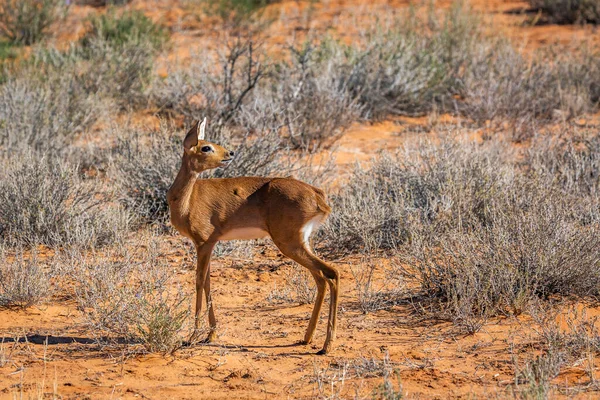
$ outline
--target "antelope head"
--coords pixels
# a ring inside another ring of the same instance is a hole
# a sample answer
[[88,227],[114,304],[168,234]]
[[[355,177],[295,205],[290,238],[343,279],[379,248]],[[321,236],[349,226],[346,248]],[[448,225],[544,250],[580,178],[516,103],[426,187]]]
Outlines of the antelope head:
[[198,173],[207,170],[227,166],[233,160],[234,152],[227,150],[223,147],[205,140],[205,132],[207,119],[205,117],[202,123],[198,121],[190,130],[187,134],[183,142],[184,148],[184,162],[187,157],[188,164],[192,171]]

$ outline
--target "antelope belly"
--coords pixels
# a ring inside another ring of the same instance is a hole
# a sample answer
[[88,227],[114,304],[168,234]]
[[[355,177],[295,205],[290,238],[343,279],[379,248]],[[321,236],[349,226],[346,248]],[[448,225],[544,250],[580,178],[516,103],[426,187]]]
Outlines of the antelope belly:
[[268,232],[259,228],[236,228],[238,229],[233,229],[224,233],[218,240],[248,240],[255,239],[264,238],[269,236]]

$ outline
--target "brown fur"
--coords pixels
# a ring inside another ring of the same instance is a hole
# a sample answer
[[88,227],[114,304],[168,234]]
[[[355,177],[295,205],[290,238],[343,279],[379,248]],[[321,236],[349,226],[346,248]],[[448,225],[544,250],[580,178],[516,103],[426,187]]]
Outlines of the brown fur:
[[[223,166],[225,161],[231,158],[232,154],[221,146],[198,139],[199,124],[195,124],[185,137],[181,169],[167,194],[172,224],[180,233],[194,241],[198,255],[198,262],[196,282],[196,328],[199,321],[202,305],[202,291],[204,290],[209,309],[210,334],[207,340],[212,342],[216,335],[216,320],[210,294],[210,279],[209,266],[210,256],[215,244],[224,237],[246,239],[245,235],[269,235],[283,253],[308,269],[315,279],[318,290],[317,298],[305,337],[304,342],[309,343],[312,339],[325,293],[326,283],[330,286],[331,298],[327,336],[321,354],[330,351],[335,336],[339,282],[338,271],[314,255],[303,240],[303,227],[313,219],[323,221],[331,211],[323,191],[293,178],[244,177],[224,179],[198,179],[198,172]],[[202,152],[204,146],[211,146],[212,152]]]

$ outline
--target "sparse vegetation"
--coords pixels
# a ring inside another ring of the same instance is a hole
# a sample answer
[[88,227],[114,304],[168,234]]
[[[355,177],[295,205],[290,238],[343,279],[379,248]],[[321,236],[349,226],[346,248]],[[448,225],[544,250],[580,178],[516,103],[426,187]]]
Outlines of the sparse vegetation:
[[19,250],[12,261],[8,259],[4,249],[2,249],[0,255],[0,260],[2,265],[0,265],[0,307],[15,307],[26,308],[38,304],[50,296],[50,285],[49,272],[44,270],[34,252],[29,258],[25,257],[22,250]]
[[122,238],[127,229],[127,216],[120,208],[102,199],[103,192],[96,183],[83,180],[79,175],[77,169],[55,158],[31,153],[12,158],[4,159],[0,182],[0,239],[5,243],[11,245],[33,245],[44,244],[50,246],[75,245],[82,246],[99,246],[112,243]]
[[[532,148],[522,165],[516,162],[517,158],[501,144],[479,145],[447,141],[439,145],[423,143],[413,152],[379,158],[368,170],[358,166],[354,172],[359,179],[348,185],[333,199],[335,212],[327,229],[331,242],[351,250],[372,253],[385,249],[398,252],[406,279],[416,276],[423,290],[435,300],[433,307],[470,331],[481,328],[481,319],[500,313],[521,313],[531,297],[547,298],[554,295],[575,296],[586,298],[597,296],[600,280],[596,248],[600,243],[597,184],[596,136],[575,144],[569,141],[553,147]],[[573,178],[576,176],[590,176],[584,181]],[[566,163],[557,159],[573,159]],[[551,167],[560,163],[560,170]]]
[[137,243],[137,247],[145,251],[133,254],[126,248],[115,250],[105,256],[98,254],[91,255],[75,250],[63,255],[66,273],[75,283],[75,296],[80,310],[99,344],[104,346],[125,348],[135,352],[136,345],[142,345],[146,351],[169,353],[180,347],[183,340],[181,334],[186,328],[185,324],[188,320],[190,301],[181,289],[175,291],[171,290],[176,283],[173,271],[160,259],[156,244],[151,241],[146,243]]
[[65,16],[67,8],[67,3],[63,0],[5,0],[0,7],[0,35],[13,42],[19,44],[30,45],[42,39],[47,32],[50,26]]
[[89,20],[91,28],[80,41],[83,48],[93,47],[93,43],[99,40],[114,48],[122,48],[130,45],[137,46],[150,44],[156,50],[160,50],[166,42],[168,38],[165,29],[155,23],[141,12],[137,11],[128,11],[118,14],[115,9],[111,9],[105,14],[92,16]]
[[235,28],[248,24],[252,19],[256,17],[265,6],[269,4],[275,3],[279,0],[199,0],[203,3],[205,11],[210,15],[215,15],[221,18],[223,22],[230,25]]

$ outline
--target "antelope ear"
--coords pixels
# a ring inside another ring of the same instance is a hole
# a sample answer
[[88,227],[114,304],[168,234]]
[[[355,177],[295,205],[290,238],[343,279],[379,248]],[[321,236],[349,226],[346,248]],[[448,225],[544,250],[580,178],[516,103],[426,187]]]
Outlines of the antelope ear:
[[205,140],[205,131],[207,120],[207,118],[205,117],[202,123],[197,128],[198,141]]
[[187,150],[191,149],[192,147],[197,146],[199,138],[198,133],[200,128],[199,127],[199,120],[188,132],[183,142],[184,148]]

